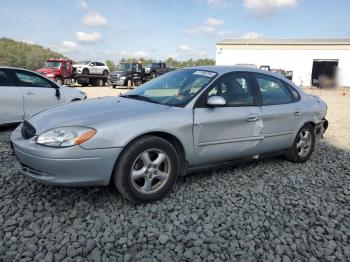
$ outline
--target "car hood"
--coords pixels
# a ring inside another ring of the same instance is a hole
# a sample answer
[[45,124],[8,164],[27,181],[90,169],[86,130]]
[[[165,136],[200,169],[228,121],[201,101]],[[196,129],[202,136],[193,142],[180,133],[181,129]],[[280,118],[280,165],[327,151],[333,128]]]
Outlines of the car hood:
[[133,99],[118,97],[106,97],[104,98],[94,99],[77,102],[51,108],[34,115],[28,120],[36,129],[38,135],[39,134],[55,127],[70,126],[88,126],[94,123],[110,120],[113,120],[125,118],[143,114],[147,114],[160,111],[169,108],[169,106],[162,105]]
[[52,73],[58,71],[58,69],[54,68],[42,68],[35,71],[36,72],[42,74],[47,74]]

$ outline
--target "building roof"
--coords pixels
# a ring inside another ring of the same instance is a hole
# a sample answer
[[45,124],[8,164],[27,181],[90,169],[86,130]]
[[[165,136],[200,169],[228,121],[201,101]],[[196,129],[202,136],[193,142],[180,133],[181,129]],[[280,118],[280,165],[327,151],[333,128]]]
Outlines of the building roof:
[[315,38],[317,39],[224,39],[217,43],[219,45],[350,45],[350,39],[319,39]]

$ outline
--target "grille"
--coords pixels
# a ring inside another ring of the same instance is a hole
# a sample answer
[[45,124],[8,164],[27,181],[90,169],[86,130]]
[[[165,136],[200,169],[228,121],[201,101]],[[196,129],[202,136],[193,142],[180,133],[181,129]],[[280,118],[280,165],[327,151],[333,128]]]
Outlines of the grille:
[[24,139],[29,139],[35,136],[36,130],[29,122],[25,121],[24,120],[23,125],[21,131],[22,135]]

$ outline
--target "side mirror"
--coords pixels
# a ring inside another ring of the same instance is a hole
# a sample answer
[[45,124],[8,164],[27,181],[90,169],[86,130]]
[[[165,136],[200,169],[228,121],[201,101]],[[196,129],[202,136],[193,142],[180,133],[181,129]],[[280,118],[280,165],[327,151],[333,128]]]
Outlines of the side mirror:
[[207,101],[207,105],[211,107],[222,107],[227,105],[227,103],[225,99],[223,97],[219,96],[212,96],[210,97],[209,97]]

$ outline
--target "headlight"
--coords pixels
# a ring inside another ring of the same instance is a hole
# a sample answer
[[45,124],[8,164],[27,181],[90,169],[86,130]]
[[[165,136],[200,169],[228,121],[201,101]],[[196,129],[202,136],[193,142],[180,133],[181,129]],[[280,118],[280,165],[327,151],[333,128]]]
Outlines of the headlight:
[[43,145],[55,147],[68,147],[80,144],[90,139],[96,134],[96,130],[91,128],[83,127],[60,127],[49,130],[38,136],[36,142]]
[[50,73],[46,74],[46,77],[51,78],[55,77],[54,76],[54,74],[53,73]]

